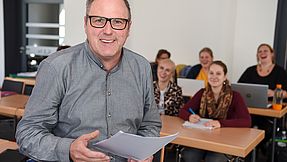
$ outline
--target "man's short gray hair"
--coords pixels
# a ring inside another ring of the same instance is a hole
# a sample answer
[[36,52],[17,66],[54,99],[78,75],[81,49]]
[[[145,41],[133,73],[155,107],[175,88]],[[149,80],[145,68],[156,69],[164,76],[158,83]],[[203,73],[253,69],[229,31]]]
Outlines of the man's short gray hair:
[[[91,4],[96,0],[87,0],[86,3],[86,14],[87,16],[90,10]],[[123,0],[128,10],[128,15],[129,13],[128,18],[130,21],[131,19],[131,13],[130,6],[128,0]]]

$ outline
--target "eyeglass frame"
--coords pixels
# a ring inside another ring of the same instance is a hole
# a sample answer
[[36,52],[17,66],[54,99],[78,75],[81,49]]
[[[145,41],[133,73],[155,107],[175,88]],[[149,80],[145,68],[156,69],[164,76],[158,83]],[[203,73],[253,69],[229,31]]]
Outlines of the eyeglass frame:
[[[110,24],[112,28],[112,29],[117,30],[123,30],[125,29],[127,25],[130,20],[129,19],[121,18],[108,18],[100,16],[90,15],[85,15],[89,18],[90,22],[90,25],[95,28],[104,28],[106,26],[107,22],[110,22]],[[105,24],[101,27],[97,27],[92,24],[92,18],[95,17],[102,18],[106,20]],[[111,22],[113,22],[111,21],[115,19],[117,19],[124,20],[125,22],[125,23],[124,27],[120,29],[114,28]]]

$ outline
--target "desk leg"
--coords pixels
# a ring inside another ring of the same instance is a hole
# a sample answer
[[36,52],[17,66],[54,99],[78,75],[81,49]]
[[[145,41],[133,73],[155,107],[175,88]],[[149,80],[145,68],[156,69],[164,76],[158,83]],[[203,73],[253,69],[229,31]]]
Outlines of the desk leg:
[[14,138],[15,136],[18,122],[18,120],[17,116],[12,117],[14,118],[13,130],[14,128],[13,132]]
[[252,162],[256,162],[256,148],[254,148],[252,152]]
[[236,162],[239,162],[239,157],[237,157],[233,160]]
[[165,149],[164,151],[165,147],[163,147],[161,151],[161,153],[160,162],[164,162],[164,155]]
[[277,120],[275,117],[273,120],[273,127],[272,142],[272,147],[271,158],[271,162],[274,162],[275,150],[275,142],[276,130]]

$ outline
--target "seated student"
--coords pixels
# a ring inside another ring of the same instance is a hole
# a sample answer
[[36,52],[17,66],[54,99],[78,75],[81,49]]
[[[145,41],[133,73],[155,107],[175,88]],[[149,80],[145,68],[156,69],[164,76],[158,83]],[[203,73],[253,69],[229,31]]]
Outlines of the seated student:
[[191,68],[186,77],[187,78],[200,80],[204,80],[205,82],[205,86],[207,86],[208,78],[207,79],[208,71],[209,67],[213,60],[213,53],[211,49],[207,47],[201,49],[199,53],[199,58],[200,64],[195,65]]
[[153,83],[154,87],[154,91],[155,99],[157,105],[159,109],[160,114],[162,114],[176,116],[178,115],[179,110],[183,105],[182,89],[175,83],[171,81],[172,76],[173,77],[175,69],[175,64],[172,60],[168,59],[164,59],[159,62],[157,71],[158,81],[154,81]]
[[154,81],[158,80],[157,75],[157,69],[159,61],[170,58],[171,57],[171,53],[168,51],[164,49],[160,49],[157,54],[155,60],[155,62],[152,62],[151,65],[152,70],[153,80]]
[[287,92],[286,94],[287,86],[287,74],[285,70],[281,67],[275,63],[275,56],[273,50],[271,46],[263,43],[258,46],[257,51],[257,65],[254,65],[246,69],[244,73],[243,73],[238,81],[238,82],[243,83],[265,84],[269,86],[268,95],[270,100],[271,100],[274,94],[274,89],[276,88],[276,84],[281,84],[283,90],[284,98],[287,98]]
[[[246,105],[243,99],[238,92],[232,91],[226,76],[227,72],[227,67],[223,62],[219,61],[215,61],[209,66],[208,77],[208,86],[198,91],[191,99],[188,103],[184,105],[182,109],[180,109],[179,117],[190,122],[194,123],[198,122],[202,118],[209,118],[214,120],[205,123],[206,126],[211,126],[215,128],[226,127],[251,127],[251,118]],[[203,158],[207,162],[220,162],[227,161],[227,157],[223,154],[199,149],[191,148],[185,148],[182,153],[183,160],[187,162],[191,161],[196,162],[200,162]],[[197,114],[193,114],[188,110],[191,108]]]
[[[281,67],[275,63],[275,57],[274,52],[271,46],[267,44],[263,43],[258,46],[257,51],[257,64],[247,68],[238,81],[240,83],[264,84],[269,86],[268,95],[270,101],[272,101],[272,98],[274,94],[274,89],[276,88],[276,84],[280,84],[282,85],[283,93],[284,98],[287,98],[287,92],[286,94],[287,86],[287,74],[285,70]],[[262,150],[264,155],[265,154],[266,148],[267,143],[272,136],[272,131],[273,125],[272,121],[273,120],[268,117],[267,117],[252,115],[252,126],[256,126],[260,129],[266,130],[265,131],[265,137],[258,147]]]

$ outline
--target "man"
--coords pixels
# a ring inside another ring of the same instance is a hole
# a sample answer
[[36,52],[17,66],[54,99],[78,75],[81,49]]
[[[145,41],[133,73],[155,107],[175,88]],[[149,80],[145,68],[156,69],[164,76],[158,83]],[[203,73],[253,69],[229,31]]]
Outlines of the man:
[[[151,69],[148,61],[141,56],[123,48],[123,46],[129,34],[131,23],[131,17],[129,5],[126,0],[87,0],[86,4],[85,29],[87,37],[87,41],[83,43],[58,52],[50,56],[41,63],[37,76],[36,83],[28,103],[27,103],[24,116],[17,126],[16,139],[22,153],[34,159],[44,161],[54,161],[67,162],[71,160],[75,162],[102,161],[114,161],[119,162],[128,160],[111,154],[97,151],[92,148],[92,143],[106,139],[121,130],[128,133],[137,134],[143,136],[159,136],[161,124],[158,112],[154,101],[151,74]],[[144,161],[151,162],[152,156]],[[129,162],[136,160],[128,159]]]

